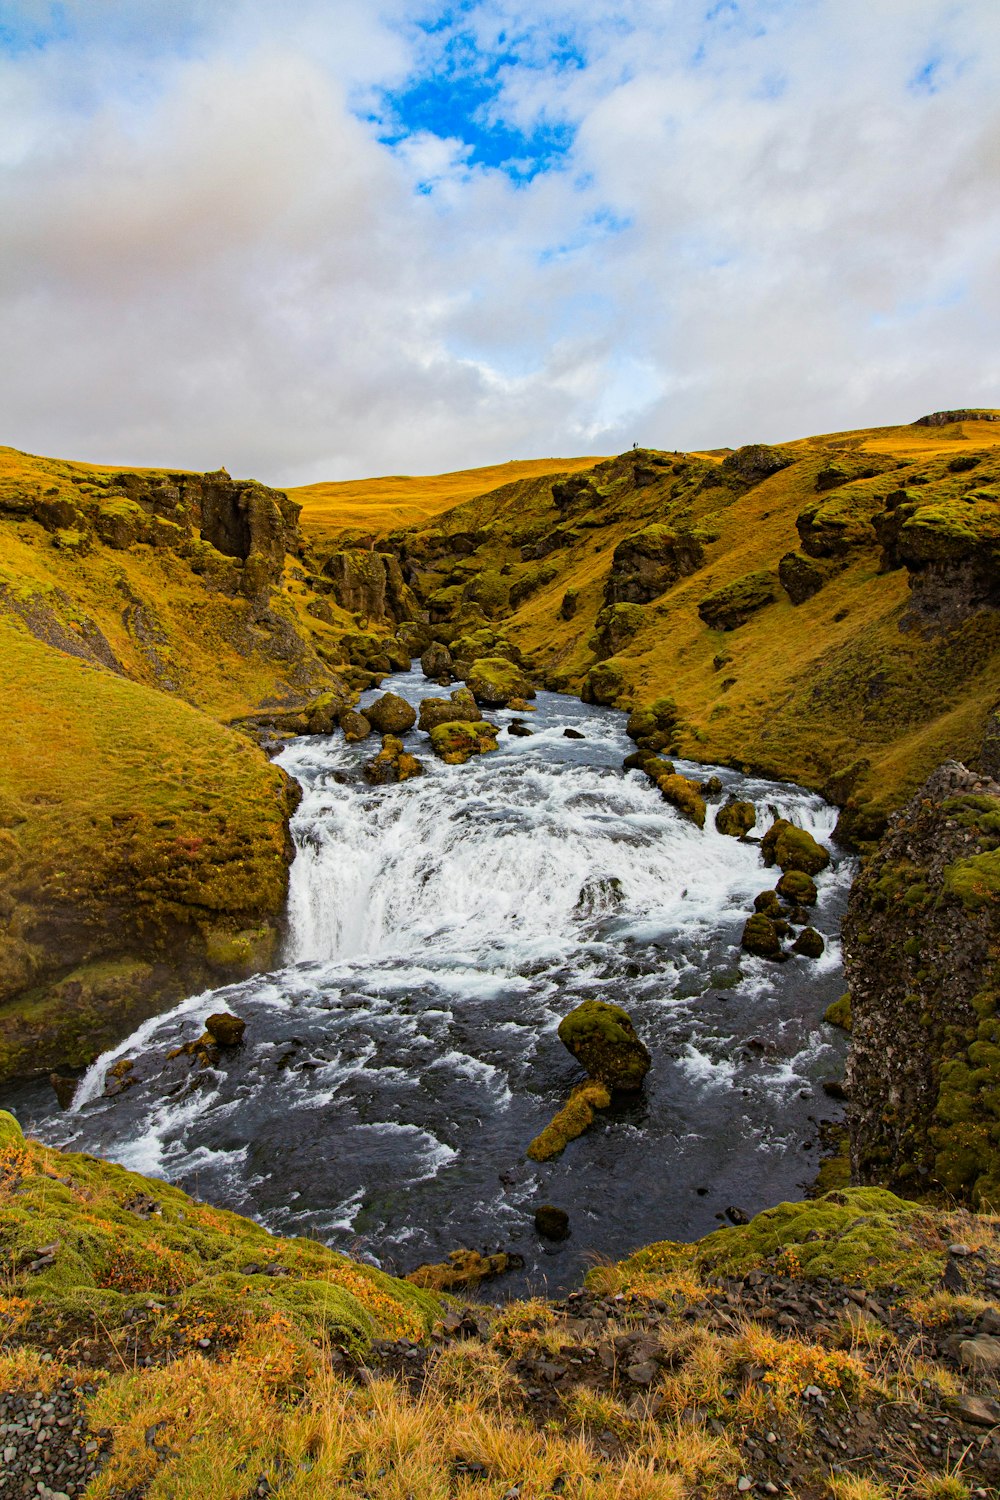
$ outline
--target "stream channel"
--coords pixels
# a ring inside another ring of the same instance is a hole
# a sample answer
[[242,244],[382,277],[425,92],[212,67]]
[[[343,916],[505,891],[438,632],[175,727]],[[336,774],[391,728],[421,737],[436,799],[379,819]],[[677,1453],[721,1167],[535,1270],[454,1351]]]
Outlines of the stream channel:
[[[378,740],[350,746],[338,735],[295,739],[278,758],[305,790],[295,821],[288,938],[283,968],[185,1001],[144,1025],[85,1074],[70,1111],[59,1111],[48,1085],[23,1086],[7,1099],[30,1131],[48,1143],[105,1156],[259,1220],[279,1234],[316,1236],[337,1249],[400,1273],[463,1246],[523,1255],[525,1269],[483,1288],[488,1297],[572,1288],[589,1265],[660,1238],[691,1239],[713,1230],[729,1205],[748,1213],[801,1194],[819,1166],[818,1120],[838,1115],[820,1082],[842,1072],[844,1040],[820,1018],[843,988],[838,931],[854,863],[830,842],[837,810],[801,788],[678,760],[677,769],[700,780],[717,772],[726,791],[756,803],[760,836],[776,815],[787,816],[832,848],[813,921],[828,942],[824,956],[778,964],[742,955],[738,940],[756,893],[776,883],[755,845],[716,833],[712,803],[703,832],[681,817],[639,772],[623,773],[625,714],[543,691],[524,738],[509,735],[510,711],[491,716],[504,727],[497,752],[453,768],[435,760],[423,735],[407,737],[428,773],[398,786],[370,788],[360,775]],[[538,1166],[524,1151],[583,1075],[555,1034],[560,1018],[588,996],[624,1004],[654,1057],[643,1093],[613,1106],[559,1158]],[[211,1069],[166,1054],[199,1034],[202,1018],[224,1008],[246,1019],[246,1043]],[[532,1213],[541,1202],[568,1210],[572,1234],[558,1245],[538,1239]],[[382,683],[413,702],[442,691],[416,671]],[[134,1087],[105,1097],[105,1071],[125,1057],[136,1059]]]

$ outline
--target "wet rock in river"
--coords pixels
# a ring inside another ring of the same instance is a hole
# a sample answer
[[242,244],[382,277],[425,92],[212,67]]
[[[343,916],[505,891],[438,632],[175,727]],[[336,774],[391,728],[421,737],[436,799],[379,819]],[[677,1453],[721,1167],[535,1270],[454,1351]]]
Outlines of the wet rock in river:
[[434,641],[426,648],[421,657],[421,668],[425,677],[434,680],[450,681],[453,677],[453,659],[447,646],[440,642]]
[[779,932],[774,920],[759,912],[747,919],[741,939],[741,947],[751,955],[769,958],[777,957],[781,951]]
[[463,764],[474,755],[482,755],[497,748],[496,741],[499,731],[497,726],[481,719],[475,722],[455,721],[438,724],[431,729],[431,743],[434,753],[448,764]]
[[221,1012],[210,1015],[205,1022],[205,1031],[216,1045],[225,1048],[236,1047],[242,1040],[247,1026],[244,1020],[228,1012]]
[[731,798],[717,811],[715,822],[716,829],[719,833],[737,838],[741,838],[753,828],[756,822],[756,809],[752,802]]
[[339,716],[339,725],[348,743],[355,743],[362,740],[372,733],[372,725],[367,717],[354,710],[347,709],[342,711]]
[[543,1237],[551,1240],[558,1241],[565,1239],[569,1232],[569,1216],[564,1210],[548,1204],[538,1206],[534,1214],[534,1222],[536,1230]]
[[783,908],[775,890],[766,890],[758,894],[754,900],[754,907],[756,912],[773,919],[781,918],[783,912]]
[[799,955],[814,959],[821,957],[825,949],[824,940],[818,931],[811,926],[803,929],[792,946],[792,951]]
[[639,1089],[651,1064],[651,1056],[637,1033],[627,1012],[615,1005],[596,1000],[587,1000],[570,1012],[559,1025],[558,1034],[562,1042],[592,1078],[604,1083],[609,1089],[631,1092]]
[[423,766],[419,759],[405,751],[402,740],[395,736],[387,734],[382,737],[382,747],[378,754],[365,765],[363,773],[370,785],[389,785],[403,782],[423,773]]
[[428,732],[440,724],[460,722],[477,722],[481,720],[481,712],[468,689],[462,687],[448,697],[427,697],[420,701],[418,727],[421,731]]
[[793,869],[784,873],[778,881],[776,889],[779,895],[794,906],[811,906],[817,902],[817,889],[812,877],[803,871]]
[[770,867],[776,865],[784,871],[797,870],[813,876],[825,869],[830,861],[830,853],[807,832],[783,818],[777,818],[761,842],[761,853],[765,865]]
[[402,735],[413,727],[417,719],[416,710],[403,697],[388,691],[366,708],[364,716],[379,733],[385,735]]

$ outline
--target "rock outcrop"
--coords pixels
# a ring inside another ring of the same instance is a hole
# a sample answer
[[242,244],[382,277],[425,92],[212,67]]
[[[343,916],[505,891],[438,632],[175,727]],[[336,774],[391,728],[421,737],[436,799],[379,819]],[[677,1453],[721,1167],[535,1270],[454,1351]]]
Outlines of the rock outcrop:
[[700,540],[689,532],[679,532],[661,524],[653,524],[626,537],[615,549],[604,595],[606,604],[625,603],[643,604],[655,599],[680,578],[696,571],[703,561],[704,549]]
[[365,621],[396,625],[417,619],[419,608],[418,601],[405,581],[399,560],[392,554],[360,548],[352,548],[334,552],[324,563],[323,576],[329,581],[334,598],[342,609],[361,616]]
[[897,816],[854,885],[843,929],[853,1031],[848,1067],[852,1167],[857,1181],[894,1183],[911,1192],[938,1187],[979,1207],[1000,1210],[1000,786],[953,761],[939,768]]

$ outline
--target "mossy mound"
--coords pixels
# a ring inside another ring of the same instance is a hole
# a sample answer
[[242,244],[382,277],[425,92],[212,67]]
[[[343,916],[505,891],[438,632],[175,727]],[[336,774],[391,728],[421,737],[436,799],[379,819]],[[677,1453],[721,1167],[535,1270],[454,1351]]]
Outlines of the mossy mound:
[[420,701],[418,727],[421,731],[429,733],[438,725],[460,722],[481,722],[481,712],[472,695],[467,689],[461,689],[446,698],[428,697]]
[[813,877],[826,868],[830,861],[830,853],[806,831],[784,819],[777,819],[765,835],[761,844],[761,852],[764,863],[769,867],[777,865],[783,872],[798,871]]
[[823,1019],[828,1023],[850,1033],[852,1027],[851,1010],[851,998],[849,993],[845,993],[826,1008]]
[[715,826],[718,833],[742,839],[756,824],[756,809],[752,802],[731,798],[718,810],[715,820]]
[[784,909],[775,890],[770,889],[759,893],[754,900],[754,907],[755,911],[773,919],[781,919],[784,914]]
[[374,758],[365,764],[363,773],[366,781],[372,785],[389,785],[404,782],[422,774],[424,769],[418,758],[406,752],[402,740],[395,736],[387,734],[382,737],[382,748]]
[[615,1005],[595,1000],[588,1000],[579,1005],[559,1023],[558,1037],[591,1077],[611,1089],[629,1092],[638,1091],[651,1064],[650,1054],[636,1032],[627,1012]]
[[375,1335],[419,1337],[439,1309],[434,1299],[410,1285],[343,1258],[313,1240],[275,1238],[257,1224],[229,1212],[199,1204],[177,1189],[86,1156],[54,1151],[22,1138],[13,1117],[0,1112],[0,1240],[5,1274],[11,1294],[26,1301],[32,1317],[43,1322],[50,1333],[65,1327],[70,1340],[77,1335],[81,1321],[103,1325],[112,1338],[139,1308],[167,1344],[185,1327],[197,1325],[219,1337],[238,1338],[241,1330],[279,1315],[307,1333],[359,1348]]
[[472,756],[485,754],[497,748],[498,727],[486,721],[457,721],[453,720],[434,725],[430,732],[431,743],[434,753],[447,764],[465,764]]
[[774,919],[762,912],[755,912],[745,924],[741,938],[741,947],[751,955],[768,958],[777,958],[782,951],[778,927]]
[[727,631],[736,629],[747,622],[754,614],[778,598],[778,579],[768,570],[758,570],[721,587],[703,598],[698,605],[698,614],[710,628]]
[[593,1122],[595,1111],[610,1106],[611,1093],[603,1082],[591,1080],[575,1089],[567,1102],[538,1136],[533,1139],[525,1152],[529,1159],[540,1162],[549,1160],[559,1155],[572,1140],[582,1135]]
[[776,886],[777,893],[793,906],[810,906],[815,904],[818,898],[818,892],[814,881],[804,870],[792,868],[783,873]]
[[807,926],[800,933],[792,945],[792,952],[798,955],[812,959],[819,959],[825,950],[825,944],[821,934],[813,927]]

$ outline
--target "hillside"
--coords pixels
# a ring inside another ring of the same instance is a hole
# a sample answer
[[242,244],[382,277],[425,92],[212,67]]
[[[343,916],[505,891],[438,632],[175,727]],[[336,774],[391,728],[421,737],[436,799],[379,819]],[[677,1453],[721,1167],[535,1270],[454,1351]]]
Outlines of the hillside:
[[847,808],[840,832],[854,841],[876,837],[888,813],[948,755],[975,762],[1000,681],[1000,600],[996,585],[1000,522],[1000,422],[957,420],[812,438],[775,447],[751,446],[723,458],[649,451],[630,452],[554,483],[542,478],[510,484],[384,539],[429,611],[432,632],[443,640],[498,625],[545,685],[631,708],[669,692],[679,710],[678,751],[695,759],[743,765],[816,787]]

